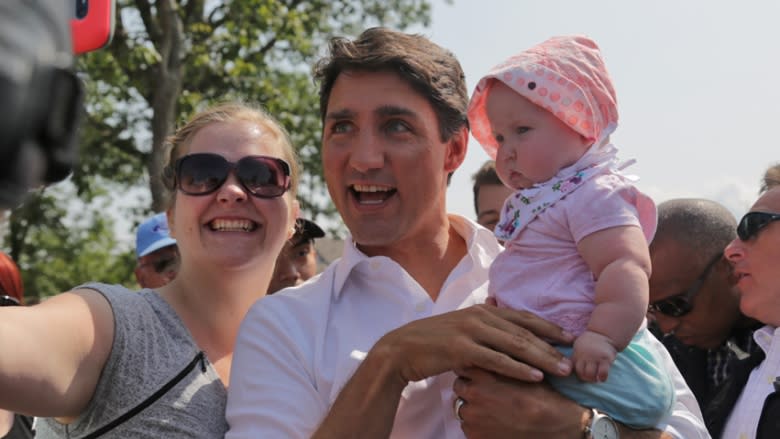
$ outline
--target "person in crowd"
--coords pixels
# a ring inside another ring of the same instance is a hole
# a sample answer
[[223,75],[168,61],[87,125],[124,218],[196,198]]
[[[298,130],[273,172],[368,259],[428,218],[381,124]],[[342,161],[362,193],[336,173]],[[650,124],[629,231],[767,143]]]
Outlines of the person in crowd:
[[737,227],[737,237],[725,247],[724,255],[733,266],[733,272],[740,295],[740,309],[744,314],[765,324],[754,332],[754,338],[766,358],[755,366],[749,374],[746,385],[739,391],[729,393],[723,398],[734,398],[736,402],[725,423],[722,436],[712,436],[727,439],[750,438],[767,439],[780,437],[780,329],[780,272],[777,268],[780,264],[780,187],[774,186],[762,194],[740,221]]
[[474,203],[477,223],[490,230],[493,231],[498,222],[502,206],[505,200],[514,191],[503,184],[496,173],[495,164],[494,160],[487,160],[473,176],[473,182]]
[[277,259],[274,271],[267,294],[272,294],[284,288],[299,285],[317,274],[317,255],[314,243],[314,239],[325,237],[325,232],[313,221],[299,217],[296,221],[295,234],[285,244]]
[[176,240],[170,237],[169,230],[165,213],[158,213],[139,225],[136,236],[136,250],[137,262],[135,270],[135,275],[140,288],[158,288],[167,284],[176,276],[179,266],[179,255]]
[[617,97],[597,44],[585,36],[556,36],[523,51],[498,64],[479,81],[472,96],[468,114],[473,136],[496,162],[496,171],[502,182],[514,191],[504,204],[494,235],[505,243],[506,250],[499,254],[490,268],[488,294],[501,306],[532,312],[558,324],[577,338],[572,346],[559,347],[573,361],[576,374],[549,380],[553,387],[586,406],[593,407],[636,429],[656,426],[673,406],[674,389],[660,355],[652,355],[652,337],[645,325],[650,267],[648,244],[656,229],[655,204],[633,185],[632,179],[622,174],[616,148],[609,140],[618,123]]
[[[21,306],[25,304],[23,283],[19,268],[15,262],[5,252],[0,252],[0,307]],[[15,414],[12,412],[0,409],[0,438],[5,439],[25,439],[33,437],[32,421],[31,417]]]
[[773,187],[780,185],[780,162],[771,166],[766,170],[762,179],[760,190],[760,195]]
[[[609,424],[591,410],[564,397],[543,382],[545,374],[562,376],[571,373],[571,362],[546,342],[570,343],[573,338],[559,327],[529,313],[485,304],[488,267],[501,248],[490,232],[464,217],[446,214],[447,177],[463,163],[468,140],[466,113],[468,98],[463,72],[455,56],[423,36],[372,27],[353,40],[337,37],[331,39],[328,55],[315,65],[315,76],[320,85],[323,170],[330,194],[350,234],[345,240],[344,255],[313,280],[259,300],[247,313],[237,339],[227,411],[228,439],[264,437],[307,438],[409,437],[420,438],[505,437],[584,437]],[[666,353],[678,394],[673,415],[656,430],[635,431],[619,426],[621,438],[707,438],[695,400]]]
[[722,396],[724,387],[741,388],[747,379],[747,373],[761,351],[753,340],[753,332],[759,325],[756,321],[745,316],[739,309],[739,296],[729,263],[723,256],[723,250],[736,236],[736,221],[732,213],[718,202],[702,199],[672,199],[658,205],[658,228],[650,247],[650,252],[653,270],[650,279],[650,299],[649,312],[661,334],[661,338],[697,399],[711,433],[716,438],[734,403],[726,404]]
[[225,103],[196,114],[168,140],[169,154],[163,177],[172,199],[166,212],[172,238],[176,238],[181,258],[179,275],[164,287],[133,292],[118,286],[90,283],[54,297],[34,307],[8,307],[0,309],[0,407],[37,416],[37,438],[91,437],[120,438],[164,437],[169,438],[222,438],[227,428],[224,415],[233,349],[240,321],[253,302],[264,295],[273,272],[274,261],[286,241],[292,236],[298,209],[295,193],[298,171],[293,147],[283,127],[266,112],[241,103]]

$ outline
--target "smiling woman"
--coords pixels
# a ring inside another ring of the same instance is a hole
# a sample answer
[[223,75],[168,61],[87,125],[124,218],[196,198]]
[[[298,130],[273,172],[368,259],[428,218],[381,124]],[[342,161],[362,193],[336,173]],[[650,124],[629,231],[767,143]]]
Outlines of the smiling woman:
[[[176,238],[181,258],[178,276],[164,287],[131,292],[121,287],[95,283],[86,284],[31,308],[15,307],[0,309],[0,397],[0,407],[41,416],[36,438],[83,437],[131,438],[150,437],[185,438],[197,437],[222,438],[227,428],[224,412],[233,348],[241,317],[266,291],[277,255],[292,233],[298,208],[294,197],[298,172],[297,163],[289,137],[279,123],[264,111],[242,104],[226,104],[204,110],[169,138],[170,158],[166,173],[172,201],[167,213],[171,236]],[[37,349],[19,351],[17,341],[23,338]]]

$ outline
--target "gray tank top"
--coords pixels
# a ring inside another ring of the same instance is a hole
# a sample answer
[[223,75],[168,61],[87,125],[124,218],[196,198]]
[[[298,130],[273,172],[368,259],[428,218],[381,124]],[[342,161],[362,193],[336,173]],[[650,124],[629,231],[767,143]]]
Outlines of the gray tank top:
[[[200,352],[189,332],[173,309],[153,290],[130,291],[121,286],[92,283],[78,287],[97,290],[110,302],[114,316],[114,343],[92,398],[85,410],[75,421],[66,426],[51,418],[38,419],[36,423],[36,438],[81,438],[95,431],[136,407],[188,367]],[[223,438],[228,427],[224,416],[227,392],[216,371],[204,356],[181,380],[155,402],[101,437],[108,438]]]

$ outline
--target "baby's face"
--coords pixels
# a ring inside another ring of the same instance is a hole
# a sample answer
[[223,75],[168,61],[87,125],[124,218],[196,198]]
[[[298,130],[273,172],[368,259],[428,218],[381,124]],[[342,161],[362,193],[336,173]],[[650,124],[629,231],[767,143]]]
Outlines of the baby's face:
[[514,189],[528,188],[534,184],[544,182],[552,178],[562,169],[576,162],[586,151],[588,143],[586,139],[544,108],[539,107],[500,81],[496,81],[488,93],[486,111],[498,148],[496,159],[496,168],[499,178],[508,186]]

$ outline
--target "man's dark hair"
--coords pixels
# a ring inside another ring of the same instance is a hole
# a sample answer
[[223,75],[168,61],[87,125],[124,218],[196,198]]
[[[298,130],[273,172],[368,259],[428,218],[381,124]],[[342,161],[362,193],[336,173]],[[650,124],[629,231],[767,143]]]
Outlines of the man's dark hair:
[[494,160],[487,160],[472,177],[473,181],[473,192],[475,212],[479,216],[478,199],[480,188],[485,185],[503,185],[503,184],[497,174]]
[[459,62],[451,52],[437,45],[424,36],[408,34],[379,27],[366,30],[355,40],[336,36],[330,40],[328,55],[315,64],[313,76],[320,84],[320,113],[324,123],[329,97],[333,86],[339,75],[345,71],[386,71],[395,72],[430,102],[437,116],[441,140],[446,141],[465,125],[468,126],[467,116],[468,98],[464,74]]

